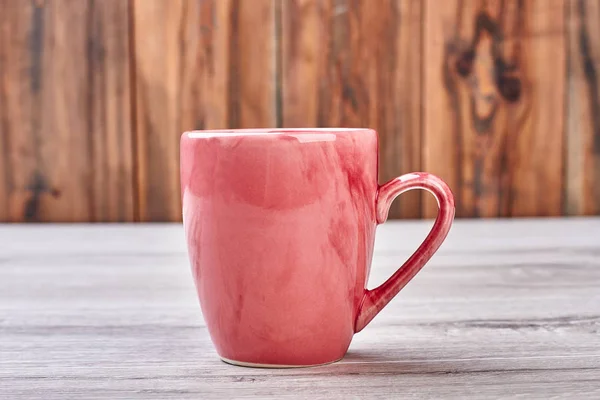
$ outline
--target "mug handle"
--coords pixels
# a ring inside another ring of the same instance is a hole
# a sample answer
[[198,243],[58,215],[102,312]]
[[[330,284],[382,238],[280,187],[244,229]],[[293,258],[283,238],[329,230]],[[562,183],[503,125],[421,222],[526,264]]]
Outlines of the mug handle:
[[385,282],[373,290],[366,289],[359,307],[355,324],[355,332],[360,332],[421,269],[438,249],[448,234],[454,218],[455,211],[454,200],[451,190],[440,178],[428,173],[419,172],[406,174],[394,179],[379,187],[376,202],[376,220],[378,225],[386,221],[391,203],[399,195],[409,190],[416,189],[423,189],[432,193],[437,200],[439,211],[433,226],[431,230],[423,242],[405,263]]

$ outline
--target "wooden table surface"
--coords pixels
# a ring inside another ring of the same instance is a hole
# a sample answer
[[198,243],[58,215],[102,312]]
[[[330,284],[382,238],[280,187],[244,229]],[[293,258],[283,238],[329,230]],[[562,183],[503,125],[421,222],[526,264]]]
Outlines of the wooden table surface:
[[[250,369],[226,365],[217,358],[203,322],[194,289],[180,225],[142,225],[0,226],[0,398],[80,399],[103,398],[199,399],[218,398],[459,398],[600,398],[600,219],[458,221],[441,249],[430,263],[363,332],[356,335],[347,355],[340,363],[322,367],[285,370]],[[370,287],[381,282],[408,256],[425,234],[432,221],[386,223],[378,229]]]

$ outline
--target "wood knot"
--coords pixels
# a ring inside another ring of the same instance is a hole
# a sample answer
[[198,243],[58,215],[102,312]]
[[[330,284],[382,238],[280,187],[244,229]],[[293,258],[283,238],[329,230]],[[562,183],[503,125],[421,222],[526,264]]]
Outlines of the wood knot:
[[502,74],[497,77],[497,86],[499,91],[503,98],[512,103],[518,101],[520,97],[521,93],[521,81],[517,77],[511,76],[507,76]]
[[[455,67],[458,75],[463,78],[467,78],[473,74],[479,75],[483,73],[490,76],[483,77],[479,76],[480,80],[489,82],[495,85],[500,96],[509,102],[516,102],[521,97],[522,84],[516,73],[518,69],[518,61],[511,62],[507,61],[502,51],[503,43],[505,36],[498,22],[482,11],[475,20],[475,33],[466,50],[459,54]],[[488,67],[487,62],[491,58],[493,65],[492,69]]]
[[472,50],[468,50],[461,55],[456,62],[456,68],[457,72],[460,76],[464,78],[470,75],[472,71],[473,67],[473,63],[475,58],[475,52]]
[[39,171],[35,171],[31,179],[31,184],[26,188],[31,192],[31,196],[24,204],[23,214],[25,221],[39,221],[39,211],[42,194],[48,194],[55,198],[60,197],[61,193],[60,190],[51,187],[48,183],[44,175]]

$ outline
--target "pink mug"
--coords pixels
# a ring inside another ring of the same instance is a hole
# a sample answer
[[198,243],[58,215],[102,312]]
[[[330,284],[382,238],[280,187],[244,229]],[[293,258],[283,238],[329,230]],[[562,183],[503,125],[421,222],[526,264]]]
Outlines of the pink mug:
[[[222,360],[235,365],[277,367],[306,366],[330,363],[341,359],[349,347],[353,334],[362,330],[393,297],[416,275],[445,239],[454,218],[454,201],[451,191],[441,179],[426,173],[410,173],[378,186],[378,133],[369,129],[305,129],[262,129],[195,131],[183,133],[181,140],[181,185],[183,200],[183,219],[190,261],[203,315],[213,342]],[[413,255],[383,284],[372,290],[366,289],[373,251],[376,226],[386,221],[391,201],[401,193],[416,188],[428,190],[437,198],[439,212],[431,231]]]

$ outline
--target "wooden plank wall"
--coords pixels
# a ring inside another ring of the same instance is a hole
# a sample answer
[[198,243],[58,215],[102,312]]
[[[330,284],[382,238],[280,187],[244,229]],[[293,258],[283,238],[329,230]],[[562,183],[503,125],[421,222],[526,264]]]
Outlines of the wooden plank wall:
[[0,221],[133,221],[133,153],[131,134],[129,24],[127,3],[120,0],[77,0],[27,1],[0,0]]
[[[457,198],[458,217],[589,215],[600,214],[600,1],[594,0],[196,0],[0,0],[0,221],[179,221],[178,141],[181,131],[193,129],[257,127],[368,126],[380,131],[380,181],[417,169],[437,173],[451,185]],[[428,194],[408,193],[395,202],[391,217],[414,218],[435,216],[435,204]]]

